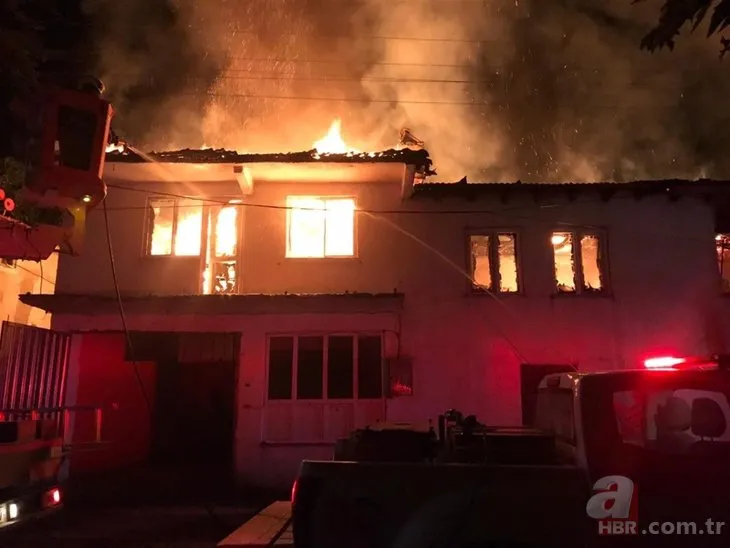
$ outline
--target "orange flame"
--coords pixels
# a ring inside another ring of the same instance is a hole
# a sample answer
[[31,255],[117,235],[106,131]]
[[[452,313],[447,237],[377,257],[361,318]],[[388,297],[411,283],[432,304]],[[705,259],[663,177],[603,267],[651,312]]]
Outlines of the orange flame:
[[314,143],[313,146],[317,153],[322,154],[356,154],[360,152],[348,147],[341,134],[341,120],[336,118],[332,123],[326,135]]
[[122,144],[108,144],[106,147],[105,151],[106,153],[117,152],[122,153],[126,150]]

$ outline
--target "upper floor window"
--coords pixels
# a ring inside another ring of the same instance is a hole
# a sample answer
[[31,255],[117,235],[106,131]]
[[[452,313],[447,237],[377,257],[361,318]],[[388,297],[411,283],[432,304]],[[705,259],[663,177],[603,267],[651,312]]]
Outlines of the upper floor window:
[[473,289],[498,293],[517,293],[520,289],[517,256],[517,237],[515,233],[498,232],[470,235],[470,274]]
[[594,293],[606,291],[606,281],[603,243],[603,236],[596,232],[562,231],[552,233],[551,242],[553,248],[554,266],[554,274],[557,292],[570,294],[581,293]]
[[268,342],[268,400],[286,400],[377,399],[383,397],[382,344],[381,335],[350,335],[302,336],[271,336]]
[[287,200],[287,234],[286,257],[297,258],[354,257],[355,225],[355,201],[350,198],[335,198],[300,196],[289,196]]
[[165,199],[153,199],[149,201],[147,254],[155,256],[200,256],[202,247],[203,207],[201,200],[189,199]]
[[721,289],[723,293],[730,293],[730,234],[717,234],[715,239],[716,241],[716,248],[718,263],[721,279]]

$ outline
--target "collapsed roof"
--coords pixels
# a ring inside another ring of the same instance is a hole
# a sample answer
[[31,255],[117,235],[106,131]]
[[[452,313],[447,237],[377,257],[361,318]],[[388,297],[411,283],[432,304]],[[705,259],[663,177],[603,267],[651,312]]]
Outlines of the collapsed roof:
[[223,149],[189,149],[143,154],[127,149],[122,152],[114,151],[107,153],[105,162],[114,163],[142,163],[152,161],[163,163],[212,164],[246,164],[269,163],[373,163],[397,163],[415,166],[427,176],[436,174],[427,150],[414,150],[406,148],[401,150],[391,149],[377,152],[336,154],[324,153],[319,153],[315,150],[285,153],[244,154]]

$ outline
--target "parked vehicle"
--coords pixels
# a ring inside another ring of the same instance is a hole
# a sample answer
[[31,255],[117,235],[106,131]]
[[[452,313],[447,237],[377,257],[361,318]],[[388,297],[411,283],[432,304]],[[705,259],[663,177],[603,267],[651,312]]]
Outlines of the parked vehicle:
[[60,510],[63,506],[62,466],[74,448],[64,441],[66,426],[71,413],[90,412],[95,415],[95,438],[84,445],[89,449],[101,443],[101,409],[84,407],[62,407],[50,409],[16,409],[0,411],[0,529],[25,523],[32,519],[43,517]]
[[[430,436],[432,444],[413,444],[414,433],[402,436],[411,440],[399,454],[394,455],[395,433],[356,432],[350,440],[339,443],[335,462],[304,461],[292,492],[293,535],[295,548],[373,548],[478,547],[693,546],[727,545],[730,531],[716,528],[719,521],[730,527],[730,375],[724,360],[663,359],[646,361],[646,369],[600,373],[561,373],[547,376],[539,385],[535,428],[487,427],[452,410],[440,418],[439,432],[422,433],[421,442]],[[613,527],[588,515],[587,505],[597,481],[608,476],[620,476],[633,481],[633,508],[637,508],[635,532]],[[680,530],[679,523],[695,522],[694,531]],[[379,438],[389,454],[377,450]],[[674,534],[661,523],[674,524]]]

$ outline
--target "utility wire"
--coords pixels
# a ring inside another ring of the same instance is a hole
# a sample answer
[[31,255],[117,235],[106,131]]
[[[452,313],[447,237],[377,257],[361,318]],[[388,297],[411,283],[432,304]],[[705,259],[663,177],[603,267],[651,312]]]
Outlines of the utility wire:
[[[134,352],[134,348],[131,333],[128,326],[119,283],[117,274],[109,223],[108,210],[105,198],[102,203],[109,260],[119,313],[128,348],[133,371],[139,388],[145,404],[149,420],[150,432],[154,424],[154,414],[152,405],[147,394],[143,380],[139,372],[139,365]],[[210,505],[204,504],[201,507],[217,525],[227,529],[228,525],[224,523],[215,513]]]
[[[394,83],[443,84],[460,84],[489,85],[488,80],[460,79],[409,78],[385,77],[369,77],[357,78],[345,76],[298,76],[293,74],[289,75],[262,73],[261,75],[255,76],[222,75],[217,77],[218,80],[255,81],[272,81],[285,82],[289,81],[318,82],[359,83]],[[190,79],[204,79],[201,77],[193,77]]]
[[114,254],[109,225],[108,209],[106,205],[106,200],[102,200],[102,208],[104,215],[105,228],[110,268],[121,322],[133,368],[134,373],[144,401],[149,418],[149,425],[151,430],[153,425],[153,409],[138,368],[132,337],[128,326],[116,269]]
[[[382,61],[367,62],[345,59],[309,59],[287,58],[261,58],[233,55],[227,55],[228,59],[249,63],[282,64],[292,64],[299,65],[303,64],[324,65],[343,65],[349,67],[375,67],[379,66],[390,67],[411,67],[434,68],[470,68],[471,65],[450,63],[415,62],[395,61],[390,62]],[[247,69],[242,69],[228,68],[225,72]]]
[[[376,209],[356,208],[354,212],[372,215],[429,215],[433,216],[446,215],[493,215],[497,216],[507,214],[513,218],[534,221],[540,221],[568,227],[568,226],[601,229],[599,226],[548,219],[542,219],[535,216],[514,214],[513,211],[532,209],[536,207],[543,210],[569,206],[574,204],[599,203],[603,201],[600,197],[564,203],[540,204],[533,206],[522,205],[497,209],[459,209],[447,210],[443,209],[435,210],[411,209]],[[109,188],[174,199],[181,199],[219,206],[253,208],[288,211],[293,210],[299,211],[303,210],[322,211],[322,209],[273,204],[242,202],[196,196],[158,190],[153,190],[116,184],[106,184]],[[150,205],[143,206],[126,206],[108,209],[121,211],[132,210],[149,210]],[[160,206],[162,208],[195,208],[201,205],[176,205]],[[633,200],[633,197],[614,197],[613,200]],[[506,187],[511,183],[505,183]],[[620,186],[620,182],[615,185]]]
[[[34,272],[34,271],[24,267],[16,261],[15,268],[17,268],[40,278],[42,283],[44,281],[54,286],[56,285],[54,282],[44,277],[42,273]],[[39,291],[39,293],[42,293],[42,287]],[[42,262],[38,262],[41,264],[41,270],[42,268]]]
[[241,99],[259,99],[282,100],[338,102],[375,103],[398,104],[442,105],[461,106],[476,106],[483,107],[491,104],[491,101],[484,100],[480,101],[453,101],[419,100],[388,99],[345,97],[326,97],[283,95],[247,94],[237,93],[200,92],[182,92],[175,95],[182,96],[234,98]]

